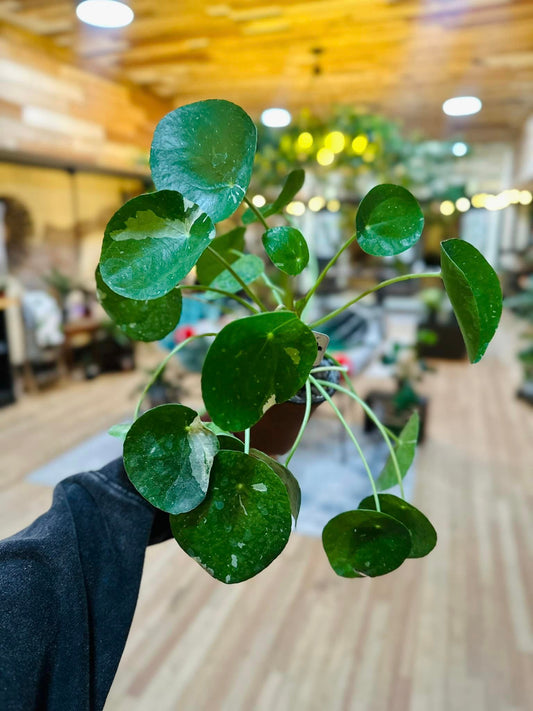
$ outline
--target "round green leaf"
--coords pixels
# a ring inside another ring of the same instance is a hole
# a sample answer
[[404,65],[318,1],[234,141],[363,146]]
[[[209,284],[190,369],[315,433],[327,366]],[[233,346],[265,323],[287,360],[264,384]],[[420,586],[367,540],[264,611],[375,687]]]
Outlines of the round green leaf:
[[202,392],[205,405],[213,421],[227,431],[241,431],[255,424],[271,405],[289,400],[304,384],[316,357],[317,349],[316,341],[312,331],[291,312],[280,311],[254,315],[234,321],[223,328],[209,348],[202,370]]
[[212,467],[210,483],[206,498],[195,510],[185,514],[170,517],[172,532],[182,549],[214,577],[226,583],[237,583],[252,577],[268,566],[281,552],[287,543],[291,532],[291,514],[288,496],[283,483],[267,465],[241,452],[221,451],[216,456]]
[[[394,448],[402,480],[406,475],[414,459],[416,451],[416,447],[418,439],[420,418],[416,410],[410,417],[408,421],[400,433],[398,442]],[[381,491],[388,489],[399,483],[395,466],[391,455],[389,455],[384,467],[376,481],[376,487]]]
[[[238,252],[244,251],[244,237],[246,228],[242,227],[238,227],[223,235],[216,237],[210,245],[213,250],[231,264],[239,258]],[[196,272],[199,283],[206,285],[210,285],[213,280],[224,270],[224,266],[221,262],[210,250],[206,250],[199,259],[196,266]]]
[[204,250],[215,236],[215,228],[208,216],[201,211],[199,207],[175,191],[164,190],[133,198],[117,211],[106,227],[100,261],[100,270],[103,281],[115,292],[127,298],[141,300],[159,298],[173,289],[190,271]]
[[182,306],[182,295],[176,288],[164,296],[154,300],[135,300],[126,298],[112,291],[103,280],[98,267],[96,274],[97,296],[102,306],[108,315],[127,336],[134,340],[149,342],[163,338],[176,327],[180,319]]
[[358,510],[342,513],[330,520],[324,528],[322,538],[324,548],[333,569],[341,577],[374,577],[386,574],[399,567],[408,556],[411,549],[411,538],[408,529],[396,519],[386,514],[370,510]]
[[252,120],[241,108],[230,102],[222,100],[208,100],[194,103],[181,107],[167,114],[156,127],[152,144],[150,160],[152,175],[156,188],[177,190],[196,203],[216,222],[223,220],[230,216],[242,202],[250,181],[256,148],[257,132]]
[[195,508],[204,500],[207,491],[212,463],[219,446],[216,435],[206,428],[195,411],[179,404],[165,404],[148,411],[133,423],[126,437],[124,445],[124,466],[131,481],[140,494],[156,507],[170,513],[183,513]]
[[244,444],[241,440],[234,436],[229,434],[220,434],[218,436],[219,446],[220,450],[226,450],[237,451],[244,452]]
[[364,252],[376,256],[390,256],[398,254],[413,246],[419,239],[422,233],[424,222],[423,214],[417,201],[411,193],[403,187],[391,184],[383,184],[375,187],[367,194],[360,204],[356,217],[357,240]]
[[466,346],[469,358],[472,363],[478,362],[482,357],[496,330],[502,313],[502,293],[498,276],[483,255],[471,243],[458,239],[450,239],[441,243],[441,266],[444,285],[458,321]]
[[250,455],[268,465],[281,480],[285,486],[289,497],[291,508],[291,512],[295,521],[297,521],[301,505],[301,490],[298,482],[296,478],[289,469],[274,459],[257,449],[251,447]]
[[[264,272],[264,265],[262,260],[257,255],[245,254],[231,264],[233,270],[238,274],[245,284],[250,284]],[[236,293],[243,289],[241,285],[227,269],[223,269],[213,280],[209,285],[215,288],[223,290],[232,293]],[[221,298],[221,294],[207,292],[205,296],[212,301]]]
[[[399,521],[409,530],[411,537],[411,549],[408,558],[418,558],[426,556],[435,546],[437,541],[437,535],[435,529],[426,516],[413,506],[402,499],[390,494],[380,494],[379,497],[381,511]],[[373,496],[369,496],[359,503],[359,509],[375,509],[375,502]]]
[[300,231],[294,228],[287,226],[281,226],[268,229],[263,235],[262,239],[265,250],[274,265],[279,269],[293,276],[298,274],[307,266],[309,259],[309,252],[307,244],[304,237]]

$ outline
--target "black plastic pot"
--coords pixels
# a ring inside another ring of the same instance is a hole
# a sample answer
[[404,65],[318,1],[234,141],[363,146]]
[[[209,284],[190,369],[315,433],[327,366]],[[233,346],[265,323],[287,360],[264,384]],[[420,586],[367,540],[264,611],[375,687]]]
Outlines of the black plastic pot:
[[434,344],[423,343],[419,343],[417,347],[419,357],[424,358],[437,358],[457,360],[466,358],[466,349],[462,335],[455,316],[451,315],[449,319],[442,323],[433,318],[431,318],[419,324],[418,331],[433,331],[436,335],[437,339]]
[[[299,432],[305,412],[306,395],[305,386],[287,402],[275,405],[268,409],[264,416],[251,428],[250,437],[250,446],[272,456],[285,454],[290,450]],[[311,416],[325,399],[313,385],[311,389],[312,397]],[[340,371],[325,371],[320,374],[320,378],[331,382],[338,383],[340,379]],[[322,367],[335,364],[325,357],[320,364]],[[330,397],[336,391],[332,388],[326,389]],[[235,435],[244,441],[244,433],[240,432]]]
[[[369,406],[375,413],[384,426],[388,428],[395,434],[399,434],[413,412],[417,410],[420,418],[419,443],[424,442],[428,407],[428,399],[425,397],[420,397],[419,402],[407,408],[400,410],[396,409],[394,393],[379,391],[375,390],[368,393],[366,401]],[[365,414],[364,431],[368,433],[376,429],[376,424]]]

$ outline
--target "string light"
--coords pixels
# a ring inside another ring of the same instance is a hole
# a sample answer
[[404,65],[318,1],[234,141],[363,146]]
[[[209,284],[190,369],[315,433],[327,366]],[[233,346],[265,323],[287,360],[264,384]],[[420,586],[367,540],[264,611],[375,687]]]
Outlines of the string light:
[[327,210],[330,212],[335,213],[339,211],[341,206],[340,200],[336,199],[332,199],[327,202]]
[[352,149],[356,155],[363,155],[368,145],[368,138],[364,134],[360,134],[353,139],[352,144]]
[[327,166],[332,164],[336,155],[329,149],[323,146],[318,152],[316,158],[318,163],[322,166]]
[[295,216],[302,216],[305,212],[306,209],[304,203],[300,201],[293,201],[288,204],[286,208],[286,212],[290,215]]
[[444,200],[440,205],[440,210],[441,214],[445,216],[449,216],[453,214],[455,210],[455,206],[453,202],[449,200]]
[[313,144],[314,140],[312,134],[306,131],[301,133],[298,137],[297,142],[297,148],[300,150],[307,150],[311,148]]
[[532,193],[528,190],[522,190],[519,194],[519,203],[522,205],[528,205],[532,203],[533,199]]
[[254,206],[259,208],[263,207],[266,203],[266,199],[263,195],[257,194],[252,198],[252,202]]
[[343,133],[339,131],[333,131],[328,134],[325,139],[325,147],[335,154],[342,152],[345,149],[346,139]]
[[309,209],[313,212],[318,212],[323,209],[326,203],[325,199],[321,196],[315,196],[309,199],[308,205]]
[[470,208],[471,204],[469,199],[465,197],[460,197],[462,198],[457,199],[455,205],[458,211],[463,213],[468,211]]

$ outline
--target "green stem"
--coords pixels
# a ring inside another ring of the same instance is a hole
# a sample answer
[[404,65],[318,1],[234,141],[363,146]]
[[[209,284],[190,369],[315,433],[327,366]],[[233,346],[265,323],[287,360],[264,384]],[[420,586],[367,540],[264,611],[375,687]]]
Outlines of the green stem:
[[270,290],[278,306],[284,306],[284,302],[280,295],[283,291],[273,284],[269,277],[264,273],[261,275],[265,283]]
[[226,259],[210,246],[206,248],[215,258],[217,258],[220,262],[239,284],[243,290],[262,311],[267,311],[266,307],[250,288],[248,286],[240,276],[232,267],[230,263]]
[[[352,392],[357,395],[354,387],[352,382],[348,376],[347,372],[347,368],[341,365],[339,361],[329,352],[325,355],[338,366],[335,369],[340,371],[344,380],[351,391]],[[400,438],[388,428],[382,425],[384,429],[390,438],[392,438],[395,442],[399,442]],[[332,367],[324,367],[324,370],[328,370],[333,369]],[[310,372],[315,372],[316,370],[315,368]]]
[[258,219],[267,230],[270,228],[264,217],[258,208],[254,205],[252,201],[245,196],[244,201],[249,207]]
[[[361,448],[351,429],[341,413],[327,392],[319,382],[310,374],[309,379],[331,406],[356,448],[362,461],[368,476],[372,488],[376,509],[377,511],[381,511],[377,489],[368,463]],[[331,385],[328,381],[328,387]]]
[[306,402],[304,416],[297,437],[290,450],[285,462],[285,466],[287,467],[295,452],[301,440],[309,420],[311,412],[312,398],[310,381],[308,379],[305,384],[306,392]]
[[346,241],[328,263],[324,268],[318,277],[315,283],[308,292],[305,297],[298,302],[298,315],[302,314],[309,301],[322,282],[330,268],[334,265],[343,252],[355,241],[357,235],[354,235]]
[[258,310],[249,303],[240,297],[230,292],[216,288],[200,285],[183,285],[178,288],[182,290],[184,289],[196,291],[210,291],[225,296],[234,300],[241,304],[254,313],[258,313]]
[[403,486],[403,482],[396,454],[390,440],[385,428],[375,413],[356,393],[354,389],[347,389],[337,384],[322,380],[316,381],[331,388],[346,394],[357,402],[367,414],[374,423],[382,435],[385,442],[389,450],[398,481],[402,498],[405,499],[405,495]]
[[250,428],[246,428],[244,432],[244,452],[245,454],[249,454],[250,448]]
[[430,272],[428,273],[424,273],[404,275],[386,280],[363,292],[349,302],[323,317],[309,324],[309,328],[314,328],[322,324],[332,318],[338,315],[354,304],[372,293],[392,284],[408,280],[422,278],[441,278],[441,272]]
[[154,383],[162,372],[172,357],[184,347],[191,342],[198,339],[211,336],[216,336],[216,333],[205,333],[190,337],[174,347],[154,371],[142,392],[137,403],[133,417],[134,421],[138,419],[141,406],[149,389]]

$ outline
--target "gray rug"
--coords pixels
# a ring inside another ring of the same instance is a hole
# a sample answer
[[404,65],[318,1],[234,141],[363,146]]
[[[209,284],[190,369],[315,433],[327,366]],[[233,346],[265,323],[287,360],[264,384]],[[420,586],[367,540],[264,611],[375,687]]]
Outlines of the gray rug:
[[99,469],[109,462],[122,455],[122,442],[116,438],[109,436],[106,431],[92,437],[70,450],[62,454],[47,464],[34,471],[27,477],[29,482],[45,485],[54,486],[66,477],[80,472]]
[[[302,491],[302,505],[297,527],[299,533],[319,537],[324,526],[331,518],[341,512],[357,508],[360,501],[371,493],[371,488],[363,465],[355,448],[337,421],[315,418],[311,419],[301,444],[291,463],[291,469],[299,480]],[[28,480],[34,483],[54,486],[63,479],[81,471],[98,469],[122,453],[122,442],[104,432],[89,439],[30,474]],[[377,477],[386,460],[389,451],[378,433],[367,435],[354,428],[354,432],[364,451],[372,471]],[[414,482],[414,466],[406,477],[404,484],[407,498],[412,494]],[[390,493],[399,493],[394,488]]]
[[[356,449],[338,421],[315,418],[311,419],[301,444],[290,464],[290,468],[298,479],[302,490],[302,504],[297,526],[298,532],[308,535],[320,536],[325,525],[335,515],[348,510],[356,509],[361,500],[373,492],[365,469]],[[364,434],[360,429],[353,427],[353,431],[362,448],[374,477],[378,476],[388,456],[389,450],[378,433]],[[407,500],[412,497],[415,475],[413,466],[403,481]],[[388,492],[399,495],[399,487],[395,487]]]

